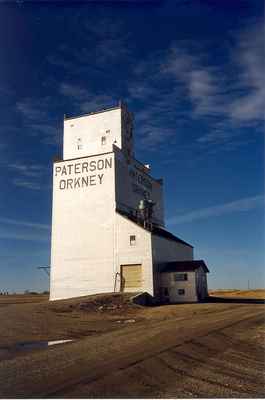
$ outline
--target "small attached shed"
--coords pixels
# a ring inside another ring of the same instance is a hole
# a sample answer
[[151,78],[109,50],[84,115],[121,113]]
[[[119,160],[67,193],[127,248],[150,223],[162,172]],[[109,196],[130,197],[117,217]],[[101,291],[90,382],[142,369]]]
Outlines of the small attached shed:
[[204,299],[208,296],[207,279],[206,275],[209,271],[204,261],[202,260],[190,260],[188,261],[179,261],[163,263],[160,270],[160,300],[166,303],[189,302],[196,302]]

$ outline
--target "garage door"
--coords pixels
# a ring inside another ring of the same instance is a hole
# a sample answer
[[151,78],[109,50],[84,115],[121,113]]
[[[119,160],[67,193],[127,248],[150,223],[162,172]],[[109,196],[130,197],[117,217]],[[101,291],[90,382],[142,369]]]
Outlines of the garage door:
[[142,265],[140,264],[132,264],[130,265],[121,265],[121,291],[127,292],[131,292],[138,291],[142,289]]

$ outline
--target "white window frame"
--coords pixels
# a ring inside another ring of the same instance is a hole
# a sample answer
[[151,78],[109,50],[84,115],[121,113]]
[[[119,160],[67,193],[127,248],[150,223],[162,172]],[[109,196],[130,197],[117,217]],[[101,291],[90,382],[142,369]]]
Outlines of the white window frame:
[[[174,280],[175,282],[182,281],[188,281],[188,274],[183,272],[184,273],[175,273],[174,276]],[[183,276],[183,280],[182,278]]]

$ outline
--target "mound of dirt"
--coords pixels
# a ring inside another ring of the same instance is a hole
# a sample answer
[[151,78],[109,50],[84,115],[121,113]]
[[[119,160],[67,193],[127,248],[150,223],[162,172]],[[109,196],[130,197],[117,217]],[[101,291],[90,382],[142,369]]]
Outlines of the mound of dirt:
[[75,311],[94,312],[115,312],[126,311],[132,309],[143,308],[139,305],[134,303],[132,299],[136,294],[130,293],[106,293],[104,294],[100,294],[88,296],[81,297],[73,299],[53,301],[50,306],[51,310],[57,312],[71,312]]

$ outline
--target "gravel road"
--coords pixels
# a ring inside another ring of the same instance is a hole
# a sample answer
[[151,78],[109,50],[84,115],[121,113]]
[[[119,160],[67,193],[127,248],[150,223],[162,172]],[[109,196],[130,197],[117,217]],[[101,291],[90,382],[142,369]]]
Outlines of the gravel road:
[[5,398],[38,398],[42,397],[73,398],[134,398],[153,397],[160,398],[229,397],[237,398],[264,397],[264,323],[265,317],[263,304],[246,304],[234,303],[214,304],[179,305],[144,309],[144,314],[133,323],[123,324],[123,328],[89,336],[84,336],[78,340],[55,347],[24,354],[14,358],[0,360],[0,397]]

